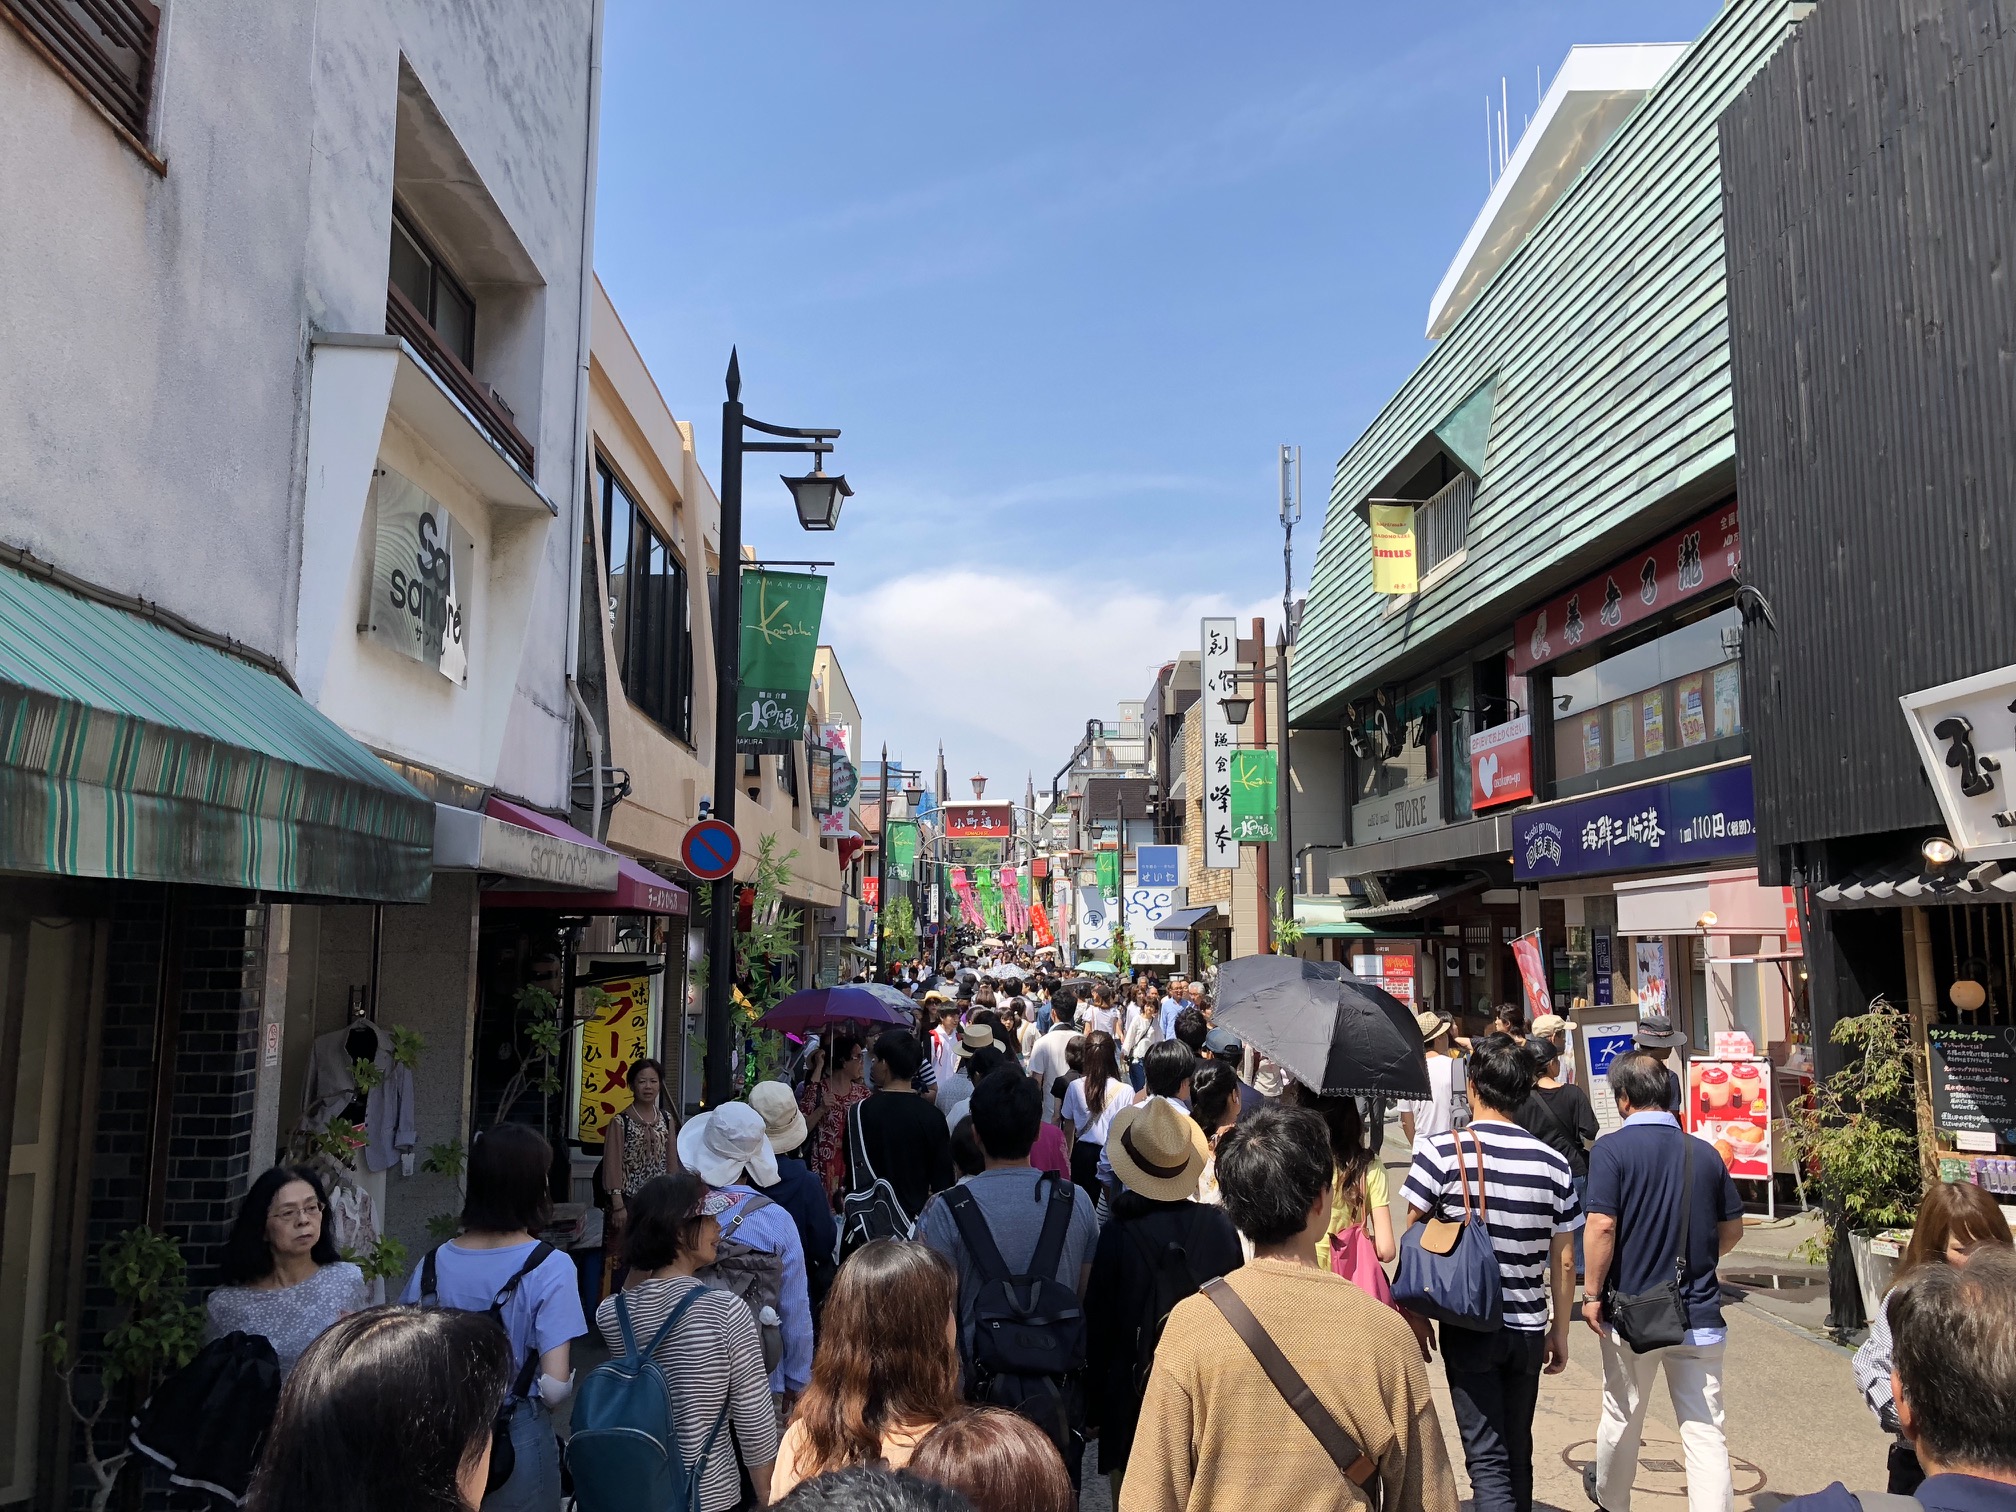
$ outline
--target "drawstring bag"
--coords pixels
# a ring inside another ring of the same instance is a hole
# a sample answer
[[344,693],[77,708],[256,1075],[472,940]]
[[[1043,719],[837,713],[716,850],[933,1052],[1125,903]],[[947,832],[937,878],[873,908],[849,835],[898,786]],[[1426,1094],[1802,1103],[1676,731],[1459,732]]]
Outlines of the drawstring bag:
[[1410,1312],[1466,1330],[1485,1332],[1499,1330],[1503,1321],[1502,1277],[1488,1231],[1483,1150],[1475,1133],[1471,1137],[1478,1165],[1477,1202],[1473,1213],[1461,1133],[1452,1136],[1458,1169],[1462,1204],[1462,1219],[1451,1220],[1438,1216],[1408,1228],[1401,1241],[1398,1271],[1392,1289],[1392,1302]]

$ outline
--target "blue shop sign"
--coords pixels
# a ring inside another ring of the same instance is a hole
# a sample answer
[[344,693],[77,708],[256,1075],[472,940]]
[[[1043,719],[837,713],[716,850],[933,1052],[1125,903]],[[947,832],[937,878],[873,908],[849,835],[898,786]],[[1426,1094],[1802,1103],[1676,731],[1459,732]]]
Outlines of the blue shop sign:
[[1523,882],[1644,869],[1687,867],[1754,858],[1755,826],[1751,767],[1746,763],[1516,813],[1513,817],[1514,879]]
[[1179,872],[1182,847],[1174,845],[1143,845],[1136,848],[1136,886],[1144,888],[1173,888],[1179,885]]

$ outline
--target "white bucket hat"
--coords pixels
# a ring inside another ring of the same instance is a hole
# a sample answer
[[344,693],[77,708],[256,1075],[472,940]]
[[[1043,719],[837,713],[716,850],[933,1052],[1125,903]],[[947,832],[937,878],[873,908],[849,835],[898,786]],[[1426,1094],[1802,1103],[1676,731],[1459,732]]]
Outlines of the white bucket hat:
[[681,1163],[715,1188],[742,1182],[746,1171],[749,1182],[756,1186],[772,1186],[779,1180],[776,1159],[762,1114],[746,1103],[730,1102],[692,1118],[680,1130],[676,1144]]

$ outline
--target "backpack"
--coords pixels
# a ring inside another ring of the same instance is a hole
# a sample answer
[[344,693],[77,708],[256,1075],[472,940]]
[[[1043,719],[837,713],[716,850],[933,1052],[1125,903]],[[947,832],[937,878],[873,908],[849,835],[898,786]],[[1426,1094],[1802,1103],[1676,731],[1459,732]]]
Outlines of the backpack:
[[[510,1390],[493,1421],[491,1462],[485,1494],[504,1486],[515,1469],[515,1452],[511,1438],[511,1420],[519,1402],[528,1399],[538,1367],[539,1355],[536,1343],[531,1343]],[[538,1269],[555,1251],[551,1244],[541,1241],[495,1297],[486,1312],[501,1331],[508,1332],[503,1321],[503,1310],[526,1277]],[[422,1265],[420,1304],[423,1308],[440,1308],[437,1271],[438,1246],[425,1255]]]
[[1139,1222],[1127,1222],[1124,1228],[1146,1262],[1152,1281],[1151,1322],[1137,1334],[1131,1381],[1137,1399],[1145,1391],[1154,1358],[1174,1305],[1199,1291],[1200,1284],[1191,1268],[1186,1248],[1174,1239],[1152,1247]]
[[210,1492],[238,1506],[244,1502],[251,1476],[276,1410],[281,1387],[277,1355],[266,1337],[235,1331],[205,1345],[188,1364],[172,1374],[152,1392],[134,1421],[129,1443],[135,1449],[164,1468],[172,1484]]
[[1055,1279],[1073,1212],[1076,1187],[1049,1173],[1038,1178],[1051,1186],[1040,1236],[1024,1275],[1011,1275],[971,1190],[961,1186],[942,1194],[981,1282],[975,1302],[968,1396],[973,1400],[1007,1407],[1041,1427],[1061,1452],[1076,1484],[1084,1410],[1083,1373],[1087,1357],[1087,1324],[1075,1287]]
[[781,1314],[784,1271],[783,1254],[733,1238],[746,1217],[774,1203],[760,1195],[745,1196],[734,1217],[722,1226],[716,1261],[694,1273],[704,1284],[736,1295],[751,1309],[761,1337],[766,1371],[775,1372],[784,1356]]
[[613,1298],[625,1352],[590,1371],[575,1397],[566,1454],[578,1512],[694,1512],[699,1506],[701,1472],[722,1431],[729,1410],[726,1399],[695,1462],[681,1461],[668,1384],[655,1358],[656,1351],[706,1289],[696,1286],[680,1299],[647,1344],[639,1349],[624,1293]]
[[888,1181],[877,1176],[868,1157],[861,1122],[861,1102],[856,1102],[849,1111],[849,1190],[841,1205],[837,1258],[843,1258],[873,1240],[889,1238],[907,1239],[913,1236],[914,1225]]

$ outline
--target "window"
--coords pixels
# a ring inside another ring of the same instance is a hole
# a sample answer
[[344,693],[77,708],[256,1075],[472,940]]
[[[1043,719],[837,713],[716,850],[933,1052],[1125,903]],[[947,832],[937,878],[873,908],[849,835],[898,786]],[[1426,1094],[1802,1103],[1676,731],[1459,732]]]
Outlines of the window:
[[474,366],[475,303],[469,294],[396,206],[393,218],[389,280],[433,330],[440,343],[468,369]]
[[139,144],[146,138],[160,11],[146,0],[0,0],[0,12],[78,91],[99,107]]
[[1741,626],[1738,610],[1725,608],[1571,672],[1554,674],[1551,691],[1557,797],[1733,758],[1748,751],[1741,698],[1740,661],[1723,645],[1723,631]]
[[1465,472],[1450,480],[1416,510],[1415,525],[1418,576],[1424,577],[1465,550],[1477,480]]
[[622,685],[631,702],[675,737],[690,744],[693,671],[691,608],[685,566],[667,542],[659,535],[607,463],[597,457],[596,477],[602,512],[602,534],[609,594],[607,607]]

